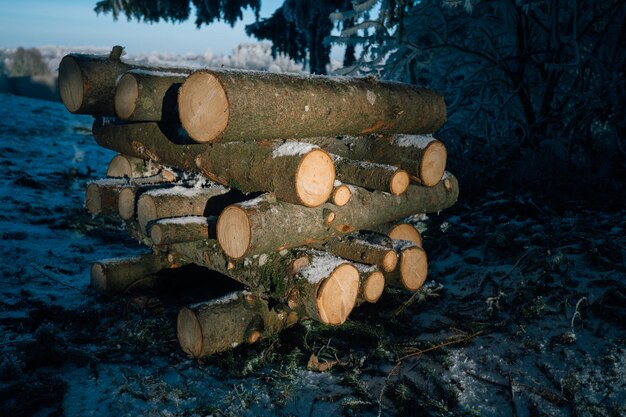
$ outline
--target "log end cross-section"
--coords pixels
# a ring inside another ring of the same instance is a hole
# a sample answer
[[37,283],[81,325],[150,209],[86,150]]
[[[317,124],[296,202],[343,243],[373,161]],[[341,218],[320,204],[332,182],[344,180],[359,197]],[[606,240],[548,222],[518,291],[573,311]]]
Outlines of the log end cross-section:
[[420,162],[419,169],[419,176],[424,186],[435,186],[442,178],[445,171],[447,160],[447,150],[443,142],[436,140],[432,140],[424,150],[423,156]]
[[130,119],[135,111],[140,91],[140,87],[134,75],[129,73],[127,73],[122,76],[118,82],[115,97],[115,111],[118,117],[124,120]]
[[332,158],[324,151],[320,149],[313,149],[303,157],[297,169],[295,180],[296,182],[295,186],[298,199],[304,205],[308,207],[315,207],[319,206],[327,201],[333,190],[333,184],[335,180],[335,170]]
[[59,84],[61,99],[68,110],[73,113],[77,112],[83,104],[84,98],[84,91],[83,78],[80,67],[72,56],[65,56],[61,61],[59,68]]
[[359,289],[359,271],[352,265],[348,263],[338,266],[324,282],[323,281],[318,290],[316,302],[320,320],[327,324],[338,325],[344,323],[355,305]]
[[229,103],[226,92],[218,78],[211,73],[199,71],[189,76],[179,92],[179,105],[181,122],[184,128],[192,138],[198,142],[215,142],[228,125],[230,117]]
[[251,225],[249,221],[247,213],[241,208],[236,206],[229,206],[223,211],[218,220],[217,227],[217,233],[219,242],[226,255],[235,259],[241,258],[248,250],[251,240]]

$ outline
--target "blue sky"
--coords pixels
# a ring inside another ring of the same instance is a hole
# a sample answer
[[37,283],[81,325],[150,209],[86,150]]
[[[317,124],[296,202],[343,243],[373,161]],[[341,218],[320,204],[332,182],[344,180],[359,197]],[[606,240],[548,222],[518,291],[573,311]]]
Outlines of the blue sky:
[[[244,14],[244,21],[236,24],[234,28],[224,23],[217,23],[197,29],[193,22],[193,11],[191,20],[180,24],[165,23],[151,24],[128,21],[123,17],[115,22],[110,14],[97,16],[93,10],[97,0],[18,0],[14,1],[0,0],[0,47],[34,47],[48,45],[73,46],[109,46],[117,44],[124,45],[129,53],[169,52],[176,53],[204,53],[210,48],[214,54],[227,54],[238,44],[255,40],[245,35],[244,25],[254,21],[254,14],[248,9]],[[261,17],[268,17],[282,4],[283,0],[262,0]]]

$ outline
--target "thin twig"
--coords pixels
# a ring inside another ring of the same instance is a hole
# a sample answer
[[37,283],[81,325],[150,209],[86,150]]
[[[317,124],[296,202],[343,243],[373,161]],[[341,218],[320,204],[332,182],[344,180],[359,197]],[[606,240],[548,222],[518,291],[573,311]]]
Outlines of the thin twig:
[[418,357],[426,353],[441,349],[445,347],[466,342],[482,334],[484,331],[479,331],[466,336],[454,338],[434,346],[424,349],[419,349],[414,351],[399,358],[394,366],[388,374],[381,389],[378,400],[378,417],[381,417],[382,413],[382,402],[385,389],[391,378],[401,366],[404,360],[413,357]]
[[61,281],[50,273],[37,265],[31,263],[29,266],[47,278],[57,283],[67,287],[74,290],[84,293],[84,290],[65,283]]

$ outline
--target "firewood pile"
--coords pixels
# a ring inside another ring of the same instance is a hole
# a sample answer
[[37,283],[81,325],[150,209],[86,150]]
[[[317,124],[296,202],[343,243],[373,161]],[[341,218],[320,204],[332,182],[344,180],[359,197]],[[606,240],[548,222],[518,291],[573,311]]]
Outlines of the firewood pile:
[[230,349],[242,343],[252,343],[307,318],[331,325],[341,325],[357,305],[377,302],[385,287],[397,287],[412,293],[420,288],[427,277],[428,263],[418,229],[401,219],[418,214],[437,212],[454,204],[458,196],[457,178],[445,171],[446,147],[430,135],[446,121],[444,98],[431,90],[368,78],[338,78],[224,70],[197,70],[147,67],[121,61],[122,47],[114,47],[109,56],[70,54],[60,63],[59,84],[63,101],[69,112],[94,115],[93,134],[97,144],[120,153],[110,162],[106,178],[88,184],[85,205],[92,215],[113,214],[123,219],[129,234],[147,246],[151,251],[135,258],[102,260],[91,267],[91,286],[102,291],[119,292],[153,283],[150,277],[164,269],[194,264],[216,271],[244,284],[248,290],[181,309],[177,319],[178,339],[183,350],[194,358]]

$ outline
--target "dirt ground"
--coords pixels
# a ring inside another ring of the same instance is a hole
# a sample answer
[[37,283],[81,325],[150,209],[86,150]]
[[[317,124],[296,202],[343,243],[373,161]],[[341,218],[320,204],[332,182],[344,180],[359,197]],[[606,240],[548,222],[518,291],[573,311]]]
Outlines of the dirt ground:
[[[97,147],[90,134],[91,118],[69,114],[61,104],[0,94],[0,163],[6,176],[0,187],[0,415],[13,416],[331,416],[340,415],[357,416],[626,416],[626,208],[600,208],[579,202],[493,192],[472,202],[462,196],[457,206],[421,222],[430,264],[430,280],[419,293],[387,292],[377,304],[359,307],[345,325],[334,328],[307,321],[271,339],[199,361],[186,358],[176,342],[175,317],[180,305],[221,295],[241,287],[225,278],[195,267],[161,276],[158,289],[112,297],[96,293],[88,288],[90,264],[96,260],[146,251],[126,234],[117,219],[92,217],[82,207],[86,182],[103,176],[113,153]],[[320,373],[307,366],[313,356],[330,369]]]

